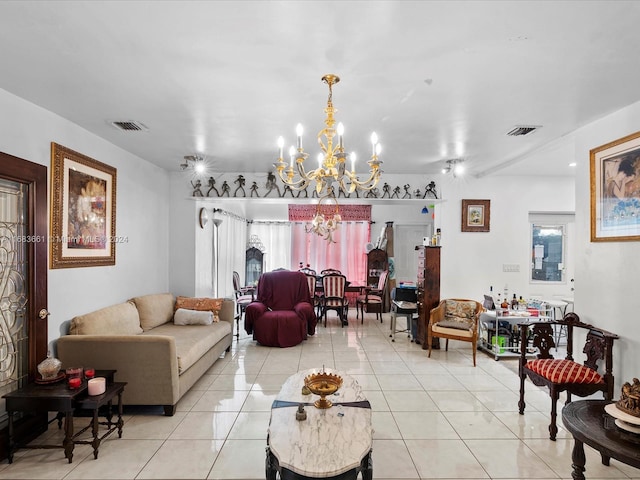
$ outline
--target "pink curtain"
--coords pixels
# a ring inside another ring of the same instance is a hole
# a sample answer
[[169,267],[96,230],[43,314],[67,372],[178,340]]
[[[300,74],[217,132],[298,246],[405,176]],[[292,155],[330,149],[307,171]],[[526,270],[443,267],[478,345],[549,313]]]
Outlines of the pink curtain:
[[370,240],[370,223],[366,220],[356,222],[342,222],[334,234],[335,243],[330,243],[322,237],[305,231],[305,226],[310,223],[296,222],[292,224],[292,254],[291,261],[292,269],[297,269],[301,261],[306,266],[307,264],[319,274],[323,269],[332,268],[339,269],[352,284],[365,284],[366,276],[366,253],[365,246]]

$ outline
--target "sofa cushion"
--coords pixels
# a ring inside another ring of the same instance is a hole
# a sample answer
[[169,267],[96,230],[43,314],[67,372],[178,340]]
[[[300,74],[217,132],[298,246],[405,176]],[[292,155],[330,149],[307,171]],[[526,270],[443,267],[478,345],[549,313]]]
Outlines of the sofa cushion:
[[171,321],[173,317],[175,300],[171,293],[164,293],[162,294],[153,294],[136,297],[132,299],[139,313],[140,325],[145,332],[158,326]]
[[175,310],[180,308],[199,311],[211,311],[214,316],[214,322],[219,322],[219,313],[222,307],[223,301],[225,299],[219,298],[215,299],[206,297],[199,298],[195,297],[188,297],[178,296],[175,303]]
[[213,312],[209,311],[201,311],[191,310],[180,308],[176,310],[174,317],[174,325],[210,325],[213,321]]
[[228,322],[220,322],[209,325],[197,325],[181,326],[169,323],[157,327],[151,331],[145,332],[141,335],[164,335],[174,337],[178,362],[178,370],[180,374],[185,371],[194,364],[208,351],[227,335],[232,335],[232,325]]
[[107,307],[90,313],[75,317],[71,321],[69,332],[72,335],[133,335],[142,333],[138,311],[132,302],[127,302]]

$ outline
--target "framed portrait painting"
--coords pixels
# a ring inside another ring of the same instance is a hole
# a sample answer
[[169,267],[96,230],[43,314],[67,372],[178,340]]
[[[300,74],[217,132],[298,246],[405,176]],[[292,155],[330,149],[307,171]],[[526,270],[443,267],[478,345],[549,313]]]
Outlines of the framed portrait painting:
[[590,150],[590,174],[591,242],[618,241],[635,241],[640,240],[640,131],[599,147]]
[[490,232],[490,200],[472,200],[462,199],[462,213],[461,232]]
[[116,187],[117,173],[115,168],[53,142],[51,148],[52,162],[51,185],[51,269],[64,268],[115,265],[115,247]]

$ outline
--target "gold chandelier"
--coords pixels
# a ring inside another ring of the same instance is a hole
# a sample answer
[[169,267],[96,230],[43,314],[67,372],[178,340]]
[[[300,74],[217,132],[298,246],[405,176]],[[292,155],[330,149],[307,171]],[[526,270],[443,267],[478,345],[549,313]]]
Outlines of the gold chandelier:
[[[332,86],[340,81],[339,76],[332,74],[327,74],[321,78],[329,87],[327,106],[324,110],[326,117],[324,122],[326,127],[319,132],[317,137],[322,153],[318,153],[318,168],[310,171],[305,170],[304,162],[309,155],[303,150],[302,143],[303,126],[299,123],[296,128],[297,140],[297,148],[292,146],[289,151],[290,155],[290,161],[288,165],[283,159],[283,152],[284,140],[282,136],[278,138],[279,156],[278,161],[274,165],[281,180],[293,190],[305,190],[311,182],[315,182],[315,190],[320,197],[330,197],[336,195],[334,183],[346,194],[352,194],[356,189],[366,191],[373,189],[377,185],[381,172],[379,168],[382,163],[378,158],[381,148],[375,131],[371,136],[372,150],[371,159],[367,162],[370,168],[369,175],[366,180],[360,181],[355,171],[356,153],[349,154],[351,162],[351,170],[347,169],[345,164],[346,158],[343,141],[344,128],[341,122],[334,128],[335,123],[334,114],[337,110],[333,107],[332,98]],[[337,134],[339,140],[334,145],[334,138]]]
[[[330,243],[335,243],[333,235],[342,219],[339,210],[337,199],[332,195],[325,195],[320,200],[316,207],[316,213],[310,225],[304,228],[307,233],[314,233],[322,237]],[[335,202],[335,209],[333,209],[333,213],[327,217],[322,213],[322,201],[325,200]]]

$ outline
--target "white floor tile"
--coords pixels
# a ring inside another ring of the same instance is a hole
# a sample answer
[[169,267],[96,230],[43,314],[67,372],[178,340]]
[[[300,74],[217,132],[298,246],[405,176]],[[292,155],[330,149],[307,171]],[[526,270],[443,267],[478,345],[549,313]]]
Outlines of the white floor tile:
[[[133,409],[126,413],[122,439],[111,436],[102,443],[98,460],[94,460],[89,446],[77,445],[73,464],[67,463],[61,450],[19,450],[12,465],[0,464],[0,478],[65,480],[94,478],[135,479],[263,479],[267,430],[272,402],[287,378],[296,371],[325,366],[339,369],[357,379],[372,407],[374,479],[417,479],[571,479],[572,436],[559,424],[558,440],[552,443],[548,438],[550,399],[547,390],[538,388],[527,381],[525,399],[527,405],[524,416],[518,414],[519,385],[517,363],[493,358],[478,351],[477,366],[473,368],[469,344],[451,341],[449,351],[434,350],[430,359],[420,345],[408,341],[403,334],[397,334],[395,343],[389,337],[389,317],[386,313],[382,325],[369,315],[361,325],[351,310],[349,326],[343,328],[331,313],[327,327],[318,326],[316,334],[298,346],[284,349],[264,347],[245,334],[233,343],[232,351],[216,362],[178,403],[174,417],[162,416],[162,409]],[[587,479],[640,479],[640,471],[612,459],[610,467],[602,466],[597,452],[587,447]],[[52,426],[39,440],[61,441],[62,433]]]

